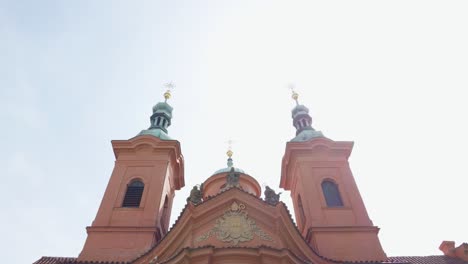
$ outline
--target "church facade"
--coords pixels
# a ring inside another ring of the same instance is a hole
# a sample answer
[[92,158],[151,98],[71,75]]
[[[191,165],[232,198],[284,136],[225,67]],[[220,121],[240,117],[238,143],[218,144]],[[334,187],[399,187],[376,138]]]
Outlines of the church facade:
[[116,160],[115,166],[94,221],[86,228],[88,236],[78,257],[43,257],[33,264],[108,263],[166,264],[246,263],[250,264],[355,263],[435,263],[468,264],[468,244],[464,243],[456,248],[454,242],[444,241],[440,247],[444,255],[423,257],[388,257],[384,251],[378,237],[379,228],[375,226],[370,219],[353,176],[348,161],[354,142],[332,141],[312,127],[312,119],[306,106],[298,104],[298,94],[292,93],[296,104],[292,112],[293,124],[296,129],[296,136],[286,144],[281,171],[280,187],[291,192],[296,223],[292,219],[291,212],[272,188],[266,187],[261,198],[262,190],[256,179],[235,166],[232,158],[233,152],[228,150],[227,167],[217,171],[200,185],[193,187],[184,208],[171,228],[169,224],[175,192],[185,186],[184,173],[184,161],[179,142],[170,138],[167,129],[171,125],[173,108],[166,102],[170,97],[169,91],[164,94],[166,100],[155,105],[150,120],[150,127],[129,140],[113,140],[112,144]]

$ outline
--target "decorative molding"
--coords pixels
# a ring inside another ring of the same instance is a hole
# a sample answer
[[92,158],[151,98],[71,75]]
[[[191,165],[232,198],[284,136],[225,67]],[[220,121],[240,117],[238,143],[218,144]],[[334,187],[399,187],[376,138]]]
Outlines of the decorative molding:
[[209,238],[210,236],[215,235],[217,239],[223,242],[231,242],[235,246],[242,242],[251,241],[256,234],[261,240],[272,241],[271,237],[257,226],[255,220],[248,217],[248,214],[245,210],[246,208],[244,204],[239,204],[234,201],[230,207],[221,217],[216,220],[216,224],[211,230],[197,238],[196,241],[203,241]]

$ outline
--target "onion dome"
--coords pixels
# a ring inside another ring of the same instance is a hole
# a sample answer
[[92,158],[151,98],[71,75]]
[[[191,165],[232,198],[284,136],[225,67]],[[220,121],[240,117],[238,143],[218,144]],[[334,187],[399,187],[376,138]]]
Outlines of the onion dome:
[[307,141],[319,137],[324,137],[321,131],[316,131],[312,126],[312,119],[309,114],[309,110],[306,106],[298,104],[298,99],[299,95],[293,89],[292,93],[292,97],[296,102],[296,106],[293,108],[292,113],[293,125],[296,129],[296,136],[290,142],[298,142]]
[[[147,130],[143,130],[137,135],[152,135],[159,138],[163,140],[172,140],[167,134],[168,132],[167,128],[171,125],[172,114],[173,108],[166,102],[171,96],[171,91],[168,89],[164,94],[165,101],[157,103],[152,109],[153,113],[150,118],[150,126]],[[169,84],[166,86],[172,88],[172,84]]]

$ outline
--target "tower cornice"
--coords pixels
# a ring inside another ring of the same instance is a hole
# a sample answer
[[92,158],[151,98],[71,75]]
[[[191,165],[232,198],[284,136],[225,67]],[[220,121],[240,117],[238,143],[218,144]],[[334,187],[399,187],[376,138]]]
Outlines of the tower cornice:
[[320,137],[302,142],[288,142],[286,145],[286,149],[282,161],[282,165],[280,187],[290,191],[291,180],[286,175],[294,175],[291,170],[295,168],[294,164],[291,164],[291,161],[301,159],[306,159],[310,161],[320,161],[326,156],[328,161],[347,161],[352,151],[354,142],[350,141],[336,141],[324,137]]
[[[156,137],[149,135],[140,135],[142,136],[137,136],[128,140],[113,140],[111,141],[115,157],[117,161],[122,154],[135,154],[139,152],[148,153],[148,152],[159,153],[167,153],[175,165],[175,171],[178,176],[175,180],[175,185],[176,191],[185,186],[184,177],[184,159],[182,154],[180,145],[179,141],[175,140],[162,140]],[[144,155],[152,160],[155,156],[150,155]]]

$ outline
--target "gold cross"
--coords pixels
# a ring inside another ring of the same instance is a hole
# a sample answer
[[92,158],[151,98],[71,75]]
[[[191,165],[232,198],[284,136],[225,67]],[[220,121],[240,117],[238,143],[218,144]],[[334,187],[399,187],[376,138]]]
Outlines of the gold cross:
[[166,83],[165,86],[169,91],[173,91],[171,90],[176,86],[172,83],[174,82],[168,82],[170,83]]

